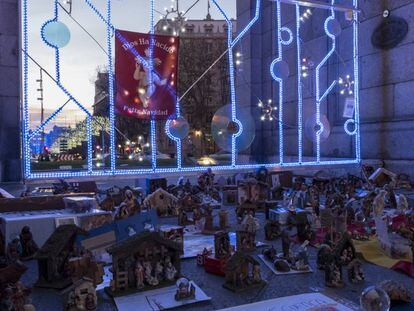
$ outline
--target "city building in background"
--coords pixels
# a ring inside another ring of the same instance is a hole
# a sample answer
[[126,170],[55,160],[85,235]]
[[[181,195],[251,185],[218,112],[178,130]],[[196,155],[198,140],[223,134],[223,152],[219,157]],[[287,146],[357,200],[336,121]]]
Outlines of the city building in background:
[[[159,20],[155,27],[155,34],[178,35],[180,40],[177,95],[181,96],[191,87],[191,89],[180,102],[182,114],[190,124],[190,132],[187,140],[183,142],[184,154],[188,157],[200,157],[214,153],[218,151],[211,134],[211,123],[213,116],[218,109],[229,102],[229,84],[227,55],[221,56],[227,49],[227,25],[225,20],[213,20],[208,10],[205,20],[184,19],[179,12],[174,16],[168,16]],[[116,120],[118,146],[122,146],[128,141],[142,141],[146,144],[149,140],[149,122],[117,115]],[[93,112],[94,116],[108,116],[109,107],[108,88],[108,72],[104,69],[98,69],[95,85],[95,102]],[[164,134],[165,121],[157,121],[157,147],[160,153],[175,156],[175,143]],[[210,68],[206,74],[193,86],[194,82]],[[233,21],[233,32],[236,33],[236,21]],[[212,68],[211,65],[221,57],[221,58]]]

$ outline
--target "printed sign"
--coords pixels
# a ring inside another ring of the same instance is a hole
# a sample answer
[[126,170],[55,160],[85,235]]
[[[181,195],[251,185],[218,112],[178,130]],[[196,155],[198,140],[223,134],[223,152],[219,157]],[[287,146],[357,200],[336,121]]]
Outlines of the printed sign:
[[[175,112],[176,92],[179,42],[176,37],[160,35],[154,35],[125,31],[117,30],[115,49],[115,78],[116,98],[115,105],[116,113],[120,115],[149,120],[153,117],[157,120],[162,120],[166,119]],[[153,39],[153,70],[151,71],[148,65],[150,62],[150,44],[151,36]],[[141,61],[136,55],[142,56]],[[119,37],[124,38],[121,41]]]

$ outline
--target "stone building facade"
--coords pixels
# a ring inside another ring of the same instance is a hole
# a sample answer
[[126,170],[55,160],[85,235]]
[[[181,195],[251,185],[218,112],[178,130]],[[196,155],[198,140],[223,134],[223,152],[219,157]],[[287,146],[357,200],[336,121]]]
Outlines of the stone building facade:
[[[390,169],[414,175],[414,148],[410,148],[414,130],[414,107],[412,103],[414,96],[414,55],[412,51],[414,47],[414,2],[410,0],[380,0],[376,1],[358,1],[361,10],[359,35],[361,139],[361,154],[363,161],[383,160]],[[244,83],[238,86],[238,98],[250,98],[253,106],[257,101],[257,97],[266,98],[275,98],[269,67],[277,52],[275,26],[276,18],[274,1],[262,1],[261,19],[244,38],[243,71],[250,88],[246,88]],[[389,10],[390,16],[404,18],[408,24],[408,35],[395,47],[387,50],[375,48],[370,40],[375,29],[384,19],[383,14],[384,10]],[[339,132],[343,132],[343,124],[338,117],[343,113],[341,105],[333,105],[330,112],[332,129],[329,144],[323,150],[323,157],[351,157],[354,151],[354,145]],[[259,159],[274,143],[274,137],[278,134],[276,126],[264,125],[259,122],[257,126],[262,128],[261,138],[256,140],[251,152]],[[256,0],[237,0],[237,22],[241,29],[254,15]],[[304,39],[308,48],[316,50],[327,45],[326,41],[321,41],[321,37],[325,36],[321,27],[313,25],[312,34]],[[297,130],[286,128],[286,152],[293,155],[297,142]],[[291,113],[287,114],[287,123],[297,126],[296,108],[291,108]],[[304,142],[304,154],[314,155],[314,145],[310,142]],[[283,20],[294,25],[294,11],[286,11]],[[338,49],[344,49],[349,42],[344,39],[338,41]],[[350,38],[350,27],[343,29],[343,37]],[[297,99],[292,99],[287,105],[297,103]],[[347,62],[352,56],[348,55]]]
[[19,42],[19,34],[20,30],[19,23],[19,5],[17,0],[0,0],[0,181],[16,181],[21,179],[20,143],[21,139],[20,132],[20,93]]
[[[175,19],[174,21],[162,19],[155,25],[156,33],[171,35],[179,31],[180,43],[179,58],[178,93],[181,97],[192,85],[227,49],[227,24],[225,20],[214,20],[209,13],[204,20],[185,20]],[[181,101],[182,113],[190,124],[190,140],[194,145],[192,149],[196,152],[195,156],[201,156],[217,152],[211,133],[211,123],[213,116],[218,109],[229,102],[230,98],[228,70],[228,60],[225,54],[187,94]],[[160,142],[159,147],[165,150],[175,148],[175,144],[164,139]],[[236,22],[233,21],[233,32],[236,33]],[[189,146],[184,145],[185,150],[189,151]]]

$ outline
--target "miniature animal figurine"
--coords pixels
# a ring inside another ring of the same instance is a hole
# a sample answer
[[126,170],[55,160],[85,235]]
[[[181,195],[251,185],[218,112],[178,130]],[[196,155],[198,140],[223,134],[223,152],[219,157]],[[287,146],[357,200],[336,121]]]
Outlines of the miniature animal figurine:
[[266,260],[273,262],[276,260],[277,256],[277,252],[273,245],[269,248],[267,248],[262,251],[262,253]]
[[380,287],[387,293],[390,298],[391,302],[402,302],[407,303],[411,302],[411,301],[413,297],[412,295],[406,286],[393,280],[385,280],[380,283],[379,286]]

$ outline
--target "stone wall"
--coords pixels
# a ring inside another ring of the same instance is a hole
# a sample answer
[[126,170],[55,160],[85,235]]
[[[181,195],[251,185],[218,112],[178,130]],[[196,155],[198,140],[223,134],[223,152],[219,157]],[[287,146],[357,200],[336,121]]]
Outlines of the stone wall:
[[[414,0],[379,0],[363,1],[359,0],[361,9],[359,45],[360,59],[360,101],[361,123],[361,152],[363,161],[383,160],[390,169],[400,172],[407,172],[414,176],[414,150],[412,142],[414,135]],[[277,93],[268,73],[270,64],[277,54],[276,45],[275,20],[275,2],[264,1],[260,21],[243,40],[243,78],[238,77],[238,98],[250,99],[252,106],[256,104],[258,98],[277,98]],[[332,128],[331,136],[322,151],[323,156],[332,157],[352,156],[354,152],[353,140],[343,135],[341,117],[343,105],[338,104],[338,94],[332,94],[330,108],[325,105],[321,108],[328,115]],[[391,16],[404,18],[409,23],[409,33],[395,48],[388,50],[381,50],[374,47],[371,42],[371,34],[384,18],[382,14],[385,9],[389,10]],[[256,139],[253,154],[267,153],[270,147],[273,151],[278,133],[276,126],[258,122],[257,126],[264,129],[260,139]],[[312,24],[310,33],[303,32],[306,48],[317,53],[319,48],[325,51],[326,45],[323,30],[316,24]],[[238,24],[241,29],[254,14],[255,0],[238,0]],[[351,62],[353,56],[344,50],[349,43],[352,28],[345,25],[342,15],[339,19],[344,27],[338,43],[338,49],[345,63]],[[286,119],[296,125],[297,97],[293,88],[286,92],[295,96],[286,95],[285,110],[289,109],[285,115]],[[297,131],[286,129],[286,153],[294,155],[297,148]],[[284,10],[283,22],[294,30],[294,11]],[[328,64],[329,76],[341,72],[335,59]],[[314,145],[304,140],[304,155],[314,155]],[[304,94],[304,113],[307,114],[305,106],[307,101],[314,102],[311,96]],[[287,58],[297,57],[294,50],[284,52]],[[286,84],[289,88],[289,80],[297,78],[292,73]],[[315,20],[320,17],[323,21],[324,16],[312,16]],[[256,109],[251,109],[254,115]]]
[[19,9],[17,0],[0,0],[0,182],[17,181],[21,179],[20,142],[20,90],[19,67]]

